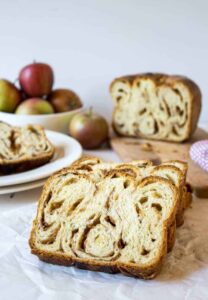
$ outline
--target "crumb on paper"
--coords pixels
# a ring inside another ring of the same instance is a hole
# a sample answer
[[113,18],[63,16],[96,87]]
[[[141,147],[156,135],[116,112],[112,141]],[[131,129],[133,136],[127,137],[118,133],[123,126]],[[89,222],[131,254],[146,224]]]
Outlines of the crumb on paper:
[[144,151],[153,151],[153,147],[152,144],[148,143],[145,143],[141,145],[141,149]]

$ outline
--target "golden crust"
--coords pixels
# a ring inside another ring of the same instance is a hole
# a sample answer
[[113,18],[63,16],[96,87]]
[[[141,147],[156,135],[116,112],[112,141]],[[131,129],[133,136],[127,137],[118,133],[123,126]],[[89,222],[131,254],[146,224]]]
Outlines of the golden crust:
[[47,163],[52,159],[54,152],[54,151],[50,153],[41,157],[35,158],[29,158],[19,161],[12,163],[13,162],[2,164],[0,166],[0,174],[10,174],[15,173],[22,172],[36,168],[43,165]]
[[171,252],[174,246],[176,237],[176,220],[174,220],[170,226],[169,224],[168,230],[167,245],[167,251],[170,252]]

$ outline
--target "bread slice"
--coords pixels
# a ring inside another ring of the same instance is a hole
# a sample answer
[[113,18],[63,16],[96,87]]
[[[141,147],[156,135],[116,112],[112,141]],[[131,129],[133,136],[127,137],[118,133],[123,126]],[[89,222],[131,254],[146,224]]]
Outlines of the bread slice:
[[0,173],[6,174],[28,170],[42,165],[50,161],[53,156],[54,152],[54,147],[47,138],[45,134],[44,130],[41,126],[35,125],[30,125],[23,127],[14,127],[4,122],[0,122],[0,133],[1,131],[0,140]]
[[113,116],[113,127],[117,133],[124,136],[141,137],[152,139],[179,142],[189,139],[196,129],[201,109],[201,93],[199,87],[192,81],[186,77],[178,76],[172,76],[161,74],[146,73],[132,76],[126,76],[115,79],[110,86],[110,92],[115,106]]
[[179,189],[179,203],[176,216],[176,225],[181,226],[184,221],[184,210],[189,207],[192,201],[192,190],[190,186],[186,181],[186,178],[188,169],[188,165],[185,161],[173,160],[164,162],[158,166],[155,166],[152,161],[148,160],[136,160],[126,163],[114,163],[104,162],[100,159],[96,157],[85,156],[73,163],[73,167],[80,171],[91,173],[93,174],[93,169],[99,169],[103,171],[98,175],[102,176],[108,170],[115,169],[119,169],[124,171],[132,175],[139,181],[147,176],[153,175],[160,176],[164,178],[170,179],[173,184]]
[[100,170],[95,168],[93,177],[72,167],[61,171],[50,178],[45,185],[38,206],[37,215],[34,221],[29,243],[33,254],[37,255],[41,260],[51,263],[69,266],[75,266],[91,270],[114,273],[121,272],[128,275],[146,279],[155,277],[161,267],[163,259],[167,252],[167,233],[169,225],[175,220],[178,200],[178,193],[177,189],[170,180],[155,176],[149,176],[138,183],[133,177],[122,170],[110,170],[100,177]]
[[158,166],[154,166],[152,162],[147,160],[140,160],[134,161],[127,163],[109,163],[103,162],[99,159],[95,158],[83,157],[74,163],[73,167],[81,172],[89,175],[95,179],[94,169],[101,171],[96,175],[100,178],[107,172],[110,170],[121,170],[134,178],[139,182],[143,179],[149,176],[158,176],[169,179],[173,185],[177,188],[178,192],[178,204],[177,208],[176,217],[172,224],[168,227],[168,252],[172,250],[175,242],[176,230],[176,226],[181,226],[184,221],[184,212],[193,197],[190,191],[188,191],[186,184],[186,176],[188,168],[187,163],[181,161],[175,160],[169,161],[162,164]]
[[99,174],[100,178],[107,171],[113,169],[117,169],[122,170],[131,175],[138,181],[140,181],[146,177],[151,176],[158,176],[169,179],[178,189],[179,198],[179,202],[176,217],[176,225],[179,226],[183,224],[184,214],[184,210],[187,206],[186,202],[189,202],[191,197],[191,193],[188,194],[186,186],[186,176],[188,168],[187,163],[180,161],[174,160],[165,162],[158,166],[153,165],[152,161],[146,160],[140,160],[134,161],[127,163],[107,163],[97,158],[87,157],[88,158],[83,157],[74,163],[73,167],[84,172],[86,172],[92,176],[94,175],[94,170],[98,168],[101,172]]

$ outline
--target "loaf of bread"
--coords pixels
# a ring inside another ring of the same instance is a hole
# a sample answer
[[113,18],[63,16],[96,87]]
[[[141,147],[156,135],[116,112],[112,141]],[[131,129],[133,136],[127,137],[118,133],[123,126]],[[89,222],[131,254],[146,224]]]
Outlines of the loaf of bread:
[[199,87],[192,81],[186,77],[178,76],[172,76],[161,74],[148,73],[132,76],[127,76],[115,79],[110,86],[110,92],[114,103],[113,126],[116,132],[123,136],[141,137],[151,139],[179,142],[189,139],[197,127],[197,122],[200,114],[201,106],[201,93]]
[[22,171],[28,170],[42,165],[50,161],[53,156],[54,152],[54,148],[47,138],[43,129],[43,128],[37,125],[30,125],[23,127],[14,127],[4,122],[0,122],[0,174],[9,174]]

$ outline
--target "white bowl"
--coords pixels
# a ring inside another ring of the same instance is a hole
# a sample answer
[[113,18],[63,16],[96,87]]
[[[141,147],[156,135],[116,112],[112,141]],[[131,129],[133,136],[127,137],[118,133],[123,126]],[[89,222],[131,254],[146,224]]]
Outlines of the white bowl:
[[75,114],[84,110],[84,106],[80,108],[72,111],[60,113],[47,114],[37,115],[22,115],[14,114],[10,113],[0,112],[0,121],[3,121],[8,123],[14,126],[22,126],[30,124],[36,124],[41,125],[46,129],[60,132],[64,133],[68,133],[68,126],[71,119]]

